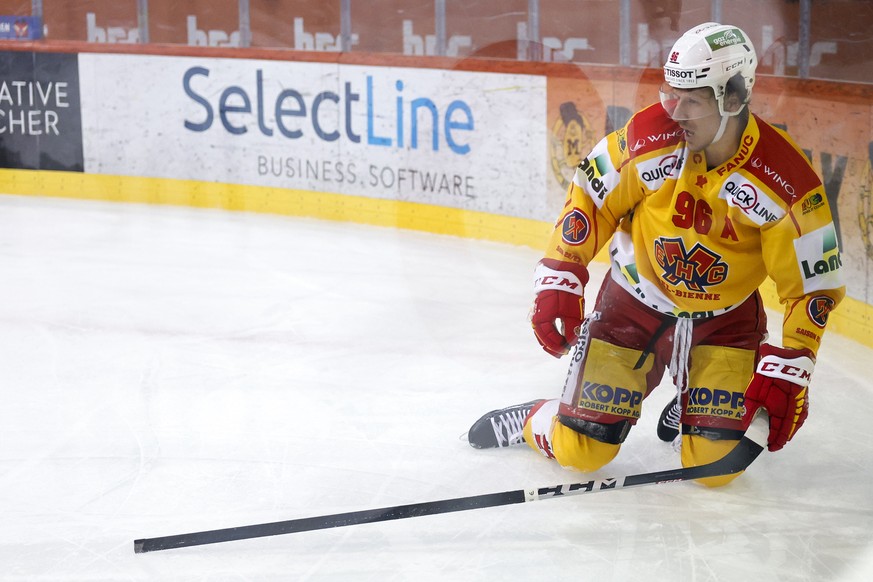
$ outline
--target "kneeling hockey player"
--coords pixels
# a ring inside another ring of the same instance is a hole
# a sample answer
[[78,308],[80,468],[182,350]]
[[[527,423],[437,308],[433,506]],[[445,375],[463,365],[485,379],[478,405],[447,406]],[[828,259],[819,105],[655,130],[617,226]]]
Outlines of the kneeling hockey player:
[[[836,231],[822,183],[800,149],[787,134],[748,111],[758,59],[746,33],[733,26],[705,23],[687,32],[674,44],[664,68],[661,101],[635,113],[626,126],[604,137],[578,167],[562,214],[535,275],[535,301],[531,320],[537,339],[547,352],[559,358],[576,345],[564,393],[560,399],[538,400],[488,413],[471,427],[467,438],[477,449],[525,443],[561,465],[590,473],[612,461],[640,414],[646,398],[668,370],[677,389],[677,398],[662,412],[658,433],[663,440],[678,439],[683,467],[716,462],[736,445],[758,408],[766,409],[770,418],[769,450],[776,451],[792,438],[808,416],[808,386],[828,316],[844,295]],[[758,289],[767,276],[773,279],[784,308],[781,346],[768,343],[766,317]],[[584,317],[583,289],[589,278],[586,266],[610,237],[610,271],[601,286],[592,312]],[[700,479],[709,486],[724,485],[737,475]]]

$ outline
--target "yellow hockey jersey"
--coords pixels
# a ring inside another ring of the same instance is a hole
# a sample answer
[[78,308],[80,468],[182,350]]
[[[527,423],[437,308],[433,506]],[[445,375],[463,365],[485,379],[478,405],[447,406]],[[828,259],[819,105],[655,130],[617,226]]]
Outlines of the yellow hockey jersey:
[[635,114],[625,127],[604,137],[578,166],[564,208],[547,247],[546,257],[587,265],[611,237],[609,252],[612,278],[649,307],[676,317],[707,317],[726,313],[743,302],[769,277],[774,280],[784,309],[783,346],[817,352],[829,313],[844,297],[840,251],[832,216],[822,183],[801,150],[786,133],[751,114],[736,154],[719,166],[708,170],[703,152],[692,152],[685,146],[683,130],[656,104]]

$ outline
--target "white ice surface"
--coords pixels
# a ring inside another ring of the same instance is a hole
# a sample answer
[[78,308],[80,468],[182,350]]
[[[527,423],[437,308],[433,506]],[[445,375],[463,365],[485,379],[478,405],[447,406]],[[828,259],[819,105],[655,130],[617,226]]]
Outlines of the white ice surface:
[[[560,393],[567,362],[552,359],[538,348],[527,323],[532,268],[540,253],[526,248],[347,224],[214,211],[0,196],[0,580],[191,580],[630,581],[868,581],[873,579],[873,415],[870,350],[831,333],[823,344],[812,387],[812,415],[795,440],[777,454],[764,453],[745,475],[726,488],[711,490],[689,483],[659,485],[471,511],[135,555],[132,540],[568,482],[582,478],[525,448],[476,451],[459,438],[476,418],[493,408]],[[676,467],[676,454],[655,436],[655,418],[674,392],[666,383],[654,392],[618,458],[596,476],[626,475]]]

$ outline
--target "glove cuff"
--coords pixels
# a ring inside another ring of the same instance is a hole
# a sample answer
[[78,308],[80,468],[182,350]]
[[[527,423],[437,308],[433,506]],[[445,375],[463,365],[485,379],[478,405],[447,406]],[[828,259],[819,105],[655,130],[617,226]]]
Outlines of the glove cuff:
[[544,259],[536,265],[534,290],[537,295],[542,291],[552,289],[571,293],[582,296],[584,292],[584,288],[590,278],[587,268],[583,265],[550,259]]

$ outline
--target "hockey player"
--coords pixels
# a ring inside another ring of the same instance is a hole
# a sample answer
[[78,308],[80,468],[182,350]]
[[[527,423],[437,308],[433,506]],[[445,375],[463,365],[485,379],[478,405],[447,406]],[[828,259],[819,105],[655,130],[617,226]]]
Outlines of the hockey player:
[[[787,134],[748,111],[758,58],[748,36],[737,27],[707,22],[688,31],[675,43],[666,62],[659,102],[636,113],[626,126],[606,136],[578,166],[561,216],[535,272],[535,299],[531,321],[537,339],[547,352],[559,358],[576,345],[562,398],[534,401],[485,414],[468,432],[469,442],[478,449],[524,443],[566,467],[591,473],[613,460],[640,414],[646,398],[668,370],[677,389],[676,409],[671,402],[661,418],[676,428],[661,427],[658,434],[667,440],[681,430],[681,465],[696,466],[718,460],[736,445],[758,408],[766,409],[770,418],[769,451],[779,450],[794,436],[807,417],[809,383],[828,315],[844,296],[836,231],[822,183],[797,145]],[[758,289],[768,275],[774,282],[784,309],[781,346],[767,343],[767,321]],[[584,316],[583,290],[589,278],[586,266],[609,239],[610,272],[603,280],[591,314]],[[700,479],[706,486],[724,485],[737,475]]]

